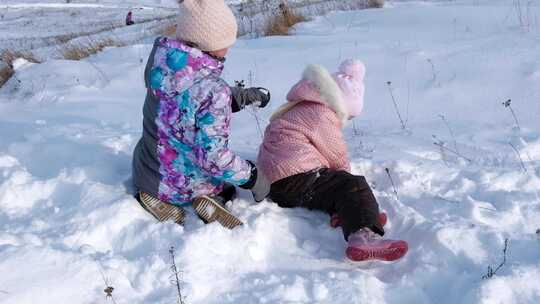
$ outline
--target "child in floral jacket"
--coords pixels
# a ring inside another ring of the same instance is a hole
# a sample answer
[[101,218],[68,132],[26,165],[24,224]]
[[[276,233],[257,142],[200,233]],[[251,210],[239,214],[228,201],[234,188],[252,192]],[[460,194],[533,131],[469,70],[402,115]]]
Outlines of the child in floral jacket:
[[348,243],[346,254],[351,260],[360,261],[375,259],[389,261],[401,258],[408,250],[407,242],[383,239],[386,214],[380,214],[377,201],[364,177],[351,174],[350,164],[347,155],[347,148],[343,135],[342,129],[346,121],[360,114],[363,107],[364,88],[363,83],[365,68],[362,62],[355,60],[347,60],[341,64],[337,73],[331,74],[321,66],[309,65],[304,72],[303,79],[294,86],[287,95],[288,103],[284,104],[272,117],[259,152],[258,163],[272,183],[270,194],[271,199],[283,207],[301,207],[324,211],[331,215],[333,226],[342,226],[344,236]]
[[237,26],[235,18],[223,0],[181,0],[176,38],[161,37],[156,40],[145,70],[145,80],[147,91],[143,112],[143,134],[134,151],[133,164],[133,178],[137,191],[137,198],[143,207],[159,220],[173,220],[181,224],[184,219],[183,207],[192,205],[205,222],[217,221],[230,228],[240,225],[240,221],[224,208],[224,202],[232,198],[235,186],[251,189],[256,200],[262,200],[269,191],[269,184],[254,164],[241,158],[228,148],[231,114],[254,102],[263,107],[269,102],[269,93],[255,88],[230,88],[220,76],[224,67],[224,56],[236,40]]

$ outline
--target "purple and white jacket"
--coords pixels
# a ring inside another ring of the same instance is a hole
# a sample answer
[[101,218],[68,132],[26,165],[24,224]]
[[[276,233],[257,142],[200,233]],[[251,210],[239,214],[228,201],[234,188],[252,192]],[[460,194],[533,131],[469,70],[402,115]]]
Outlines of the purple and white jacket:
[[239,186],[245,184],[250,180],[251,164],[234,154],[228,147],[231,113],[231,90],[225,81],[220,78],[223,68],[223,63],[207,54],[180,41],[165,37],[161,37],[156,40],[145,70],[145,80],[147,91],[143,112],[144,117],[142,137],[135,148],[133,159],[133,177],[136,188],[158,198],[163,201],[179,205],[190,205],[193,198],[202,195],[215,195],[222,191],[224,182]]

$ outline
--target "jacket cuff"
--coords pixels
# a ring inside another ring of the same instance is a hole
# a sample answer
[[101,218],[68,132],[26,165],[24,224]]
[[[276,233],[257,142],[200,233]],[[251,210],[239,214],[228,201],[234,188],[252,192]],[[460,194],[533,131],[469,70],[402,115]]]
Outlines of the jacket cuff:
[[245,106],[242,95],[242,90],[244,89],[237,87],[230,87],[231,91],[231,97],[232,101],[231,103],[232,113],[236,113],[242,110]]
[[256,165],[252,162],[251,161],[247,161],[251,166],[251,174],[249,180],[244,184],[239,186],[240,188],[245,189],[252,189],[255,185],[257,178],[257,169]]

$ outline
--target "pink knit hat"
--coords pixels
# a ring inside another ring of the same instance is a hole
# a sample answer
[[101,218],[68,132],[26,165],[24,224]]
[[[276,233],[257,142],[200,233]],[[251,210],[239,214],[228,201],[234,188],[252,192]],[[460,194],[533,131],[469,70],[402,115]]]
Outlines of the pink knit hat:
[[348,113],[351,117],[355,117],[359,115],[363,109],[365,88],[364,85],[364,80],[366,69],[364,64],[359,60],[349,59],[342,62],[337,73],[333,73],[333,79],[336,81],[342,92],[348,109]]
[[364,92],[365,90],[363,82],[365,75],[365,66],[361,61],[354,59],[348,59],[341,63],[337,72],[331,75],[324,67],[316,65],[309,65],[305,70],[302,78],[290,91],[287,96],[287,100],[291,103],[278,110],[279,113],[286,111],[296,103],[304,101],[310,101],[324,103],[334,110],[343,121],[345,121],[360,114],[363,108]]
[[177,21],[176,37],[181,40],[195,43],[202,51],[215,51],[231,47],[236,41],[238,29],[235,16],[227,5],[224,0],[178,0],[180,7],[180,12]]

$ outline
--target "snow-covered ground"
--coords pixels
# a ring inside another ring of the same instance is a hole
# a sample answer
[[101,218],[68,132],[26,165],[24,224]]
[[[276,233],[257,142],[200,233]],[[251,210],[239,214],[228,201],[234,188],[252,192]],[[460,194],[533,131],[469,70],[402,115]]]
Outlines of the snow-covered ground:
[[[133,11],[133,18],[136,23],[148,22],[154,20],[161,20],[175,15],[177,11],[177,3],[173,0],[120,1],[104,0],[91,0],[79,1],[73,0],[68,3],[64,0],[1,0],[0,5],[0,51],[5,50],[18,51],[28,53],[35,49],[50,46],[60,45],[76,37],[83,36],[105,32],[109,32],[113,29],[125,26],[125,18],[128,11]],[[112,33],[109,39],[122,41],[122,37],[114,37],[123,33]]]
[[[65,59],[66,50],[92,48],[100,44],[120,46],[151,41],[154,36],[173,30],[174,20],[178,11],[178,0],[3,0],[0,4],[0,54],[5,52],[22,54],[34,61],[42,62],[51,59]],[[236,5],[233,9],[239,21],[239,31],[242,35],[249,34],[256,36],[263,32],[281,1],[250,0],[247,7],[237,5],[249,0],[225,0],[231,5]],[[287,2],[293,7],[300,5],[296,12],[308,16],[319,15],[334,8],[343,9],[360,8],[366,0],[355,3],[351,0],[346,1],[326,0],[291,0]],[[126,27],[125,22],[126,15],[129,11],[133,12],[133,19],[136,25]]]
[[[230,232],[216,224],[204,225],[191,212],[185,228],[171,223],[156,223],[129,194],[131,152],[141,133],[141,110],[144,97],[142,74],[150,44],[108,49],[83,61],[50,61],[36,66],[19,61],[16,76],[0,90],[0,303],[105,303],[105,280],[113,289],[115,303],[173,303],[177,291],[171,284],[169,247],[176,247],[176,261],[182,273],[182,291],[190,303],[540,303],[540,139],[540,4],[535,1],[519,15],[511,0],[481,1],[472,0],[437,3],[409,2],[377,10],[335,13],[298,26],[294,36],[239,41],[228,59],[225,78],[230,81],[241,79],[270,88],[273,94],[273,106],[258,112],[264,124],[274,108],[279,106],[307,63],[319,63],[331,68],[347,57],[360,57],[368,68],[365,112],[345,129],[355,173],[365,175],[374,188],[380,204],[389,215],[388,236],[409,241],[410,251],[404,260],[391,264],[352,264],[345,261],[342,233],[328,225],[329,216],[300,209],[284,210],[267,201],[256,205],[245,191],[229,207],[247,224]],[[260,139],[255,117],[248,111],[234,118],[232,147],[245,157],[255,159]],[[490,265],[494,270],[503,260],[505,238],[508,242],[506,261],[491,278],[483,279]],[[394,97],[407,129],[402,131],[389,89]],[[508,99],[519,123],[518,129],[510,110],[501,104]],[[397,200],[385,169],[389,169],[399,196]],[[434,142],[445,144],[443,152]]]

